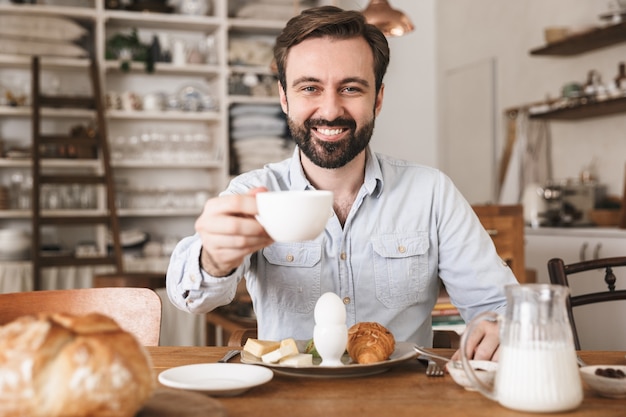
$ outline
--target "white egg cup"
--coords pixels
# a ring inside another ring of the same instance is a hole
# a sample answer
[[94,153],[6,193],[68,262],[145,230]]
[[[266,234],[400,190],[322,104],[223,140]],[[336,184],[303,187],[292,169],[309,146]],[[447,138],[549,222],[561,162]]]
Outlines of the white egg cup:
[[314,326],[314,344],[317,351],[322,359],[320,366],[343,366],[341,359],[346,349],[348,337],[347,325],[343,324],[319,324]]

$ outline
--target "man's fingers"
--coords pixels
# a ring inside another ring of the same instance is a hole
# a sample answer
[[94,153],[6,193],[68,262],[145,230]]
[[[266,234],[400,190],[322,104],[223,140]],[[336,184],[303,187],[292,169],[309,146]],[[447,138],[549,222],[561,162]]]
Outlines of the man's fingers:
[[202,216],[207,216],[224,215],[249,216],[251,217],[258,213],[255,195],[245,194],[247,195],[227,195],[207,200],[205,204]]

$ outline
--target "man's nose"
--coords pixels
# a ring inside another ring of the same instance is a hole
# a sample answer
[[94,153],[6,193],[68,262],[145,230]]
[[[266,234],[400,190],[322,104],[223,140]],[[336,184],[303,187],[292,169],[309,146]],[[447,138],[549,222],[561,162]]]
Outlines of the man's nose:
[[326,120],[334,120],[340,117],[344,116],[345,109],[344,104],[342,98],[337,94],[334,93],[330,94],[324,94],[320,102],[318,110],[318,116]]

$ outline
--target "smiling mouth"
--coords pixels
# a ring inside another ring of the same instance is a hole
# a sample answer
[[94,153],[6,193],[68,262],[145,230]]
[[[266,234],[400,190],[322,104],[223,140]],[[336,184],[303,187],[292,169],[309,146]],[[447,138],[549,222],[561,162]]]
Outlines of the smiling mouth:
[[347,128],[320,128],[318,127],[313,129],[317,131],[317,132],[325,136],[335,136],[339,135],[348,130]]

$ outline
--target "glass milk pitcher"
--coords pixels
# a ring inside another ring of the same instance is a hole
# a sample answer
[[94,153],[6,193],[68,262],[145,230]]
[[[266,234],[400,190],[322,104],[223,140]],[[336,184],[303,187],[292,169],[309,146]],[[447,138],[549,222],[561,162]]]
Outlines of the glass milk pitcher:
[[[468,377],[476,389],[487,397],[510,409],[529,412],[559,412],[573,409],[579,406],[583,399],[583,390],[577,363],[573,337],[566,309],[566,302],[569,292],[568,287],[546,284],[524,284],[506,286],[507,307],[503,317],[491,312],[483,313],[470,322],[461,339],[462,365]],[[494,386],[490,387],[479,381],[469,363],[469,359],[466,355],[466,345],[469,335],[481,320],[494,320],[498,322],[500,334],[499,361]]]

